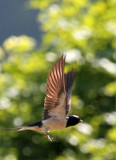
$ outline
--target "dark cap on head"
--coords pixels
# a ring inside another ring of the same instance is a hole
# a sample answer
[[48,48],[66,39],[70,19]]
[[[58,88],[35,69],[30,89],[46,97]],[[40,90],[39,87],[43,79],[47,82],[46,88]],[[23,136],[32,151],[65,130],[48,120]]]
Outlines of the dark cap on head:
[[73,116],[69,116],[68,118],[66,127],[68,127],[76,125],[81,122],[83,121],[80,119],[81,118],[75,115],[71,115]]

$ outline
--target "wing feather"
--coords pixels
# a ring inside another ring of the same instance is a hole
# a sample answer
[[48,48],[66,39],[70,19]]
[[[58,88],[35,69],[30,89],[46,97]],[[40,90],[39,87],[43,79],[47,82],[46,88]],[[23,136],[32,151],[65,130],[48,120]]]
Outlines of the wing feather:
[[44,105],[44,119],[46,119],[50,117],[56,116],[58,117],[65,118],[66,116],[66,97],[65,88],[64,71],[65,57],[62,56],[56,63],[53,67],[48,77],[46,89],[46,95]]
[[66,110],[66,114],[67,116],[70,109],[71,105],[71,101],[72,89],[73,82],[75,78],[76,74],[73,70],[71,71],[70,71],[66,74],[65,75],[65,83],[66,97],[67,105]]

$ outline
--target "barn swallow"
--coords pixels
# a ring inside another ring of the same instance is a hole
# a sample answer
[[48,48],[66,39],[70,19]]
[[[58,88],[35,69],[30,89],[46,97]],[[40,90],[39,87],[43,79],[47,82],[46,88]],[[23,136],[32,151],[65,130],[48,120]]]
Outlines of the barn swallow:
[[41,131],[45,133],[47,138],[51,141],[52,141],[52,139],[49,135],[48,132],[52,130],[58,130],[63,129],[68,127],[77,125],[78,123],[82,122],[82,121],[79,116],[75,115],[68,116],[68,113],[71,107],[71,102],[72,88],[73,82],[75,78],[75,73],[73,70],[69,71],[66,75],[64,72],[65,58],[65,56],[61,56],[61,58],[54,64],[53,68],[52,68],[47,80],[46,91],[46,96],[44,102],[44,115],[43,120],[37,122],[26,126],[24,126],[17,128],[17,131],[30,130],[32,130]]

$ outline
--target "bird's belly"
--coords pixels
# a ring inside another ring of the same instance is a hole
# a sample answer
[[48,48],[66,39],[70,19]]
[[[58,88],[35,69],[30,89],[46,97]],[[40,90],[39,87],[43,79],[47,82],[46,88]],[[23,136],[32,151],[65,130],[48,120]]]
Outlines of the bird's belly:
[[57,130],[62,129],[66,127],[66,119],[60,119],[54,118],[50,118],[48,119],[43,121],[43,125],[41,129],[42,131],[46,132],[52,130]]

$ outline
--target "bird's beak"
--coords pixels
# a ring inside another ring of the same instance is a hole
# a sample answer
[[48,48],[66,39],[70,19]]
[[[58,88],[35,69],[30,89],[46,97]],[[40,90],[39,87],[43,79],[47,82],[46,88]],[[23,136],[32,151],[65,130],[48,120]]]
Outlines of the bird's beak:
[[80,122],[82,122],[84,121],[80,119]]

